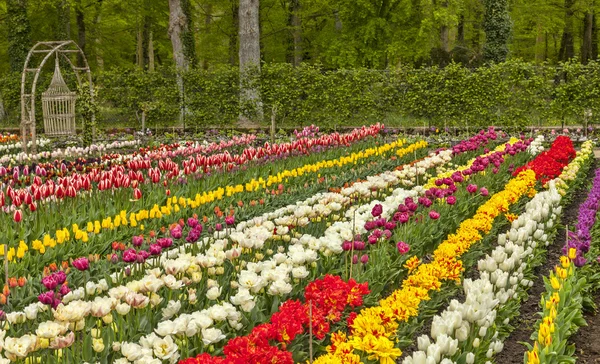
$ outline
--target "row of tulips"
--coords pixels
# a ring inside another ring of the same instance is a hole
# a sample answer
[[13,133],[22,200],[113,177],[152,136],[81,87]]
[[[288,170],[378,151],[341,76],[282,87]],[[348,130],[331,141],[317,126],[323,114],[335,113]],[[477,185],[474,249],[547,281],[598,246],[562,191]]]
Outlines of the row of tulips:
[[[123,165],[134,158],[144,158],[156,160],[169,158],[173,159],[193,155],[209,155],[220,151],[242,146],[246,147],[252,145],[256,139],[256,135],[243,135],[239,137],[235,136],[230,139],[223,139],[218,143],[180,142],[155,146],[144,146],[130,152],[126,151],[141,144],[140,140],[115,141],[108,143],[93,144],[88,147],[70,147],[41,152],[34,154],[22,154],[4,156],[0,158],[0,165],[3,165],[2,176],[2,182],[14,185],[28,185],[31,180],[18,178],[22,175],[26,177],[29,173],[38,175],[43,178],[47,178],[64,176],[74,172],[88,172],[95,169],[103,170],[112,166]],[[123,150],[118,153],[107,153],[113,150]]]
[[[533,285],[532,276],[533,268],[539,263],[537,251],[550,244],[562,211],[561,202],[563,198],[556,185],[563,180],[559,178],[549,182],[547,190],[537,194],[525,207],[525,212],[513,220],[511,229],[507,233],[498,235],[498,244],[493,251],[478,262],[480,276],[477,280],[465,279],[463,283],[465,298],[463,303],[452,299],[447,309],[433,319],[430,336],[424,335],[418,338],[418,350],[404,360],[404,364],[435,362],[452,363],[488,363],[491,358],[503,349],[502,335],[503,327],[508,325],[511,317],[507,316],[507,307],[515,311],[515,306],[524,296],[522,292]],[[577,169],[589,157],[589,149],[585,158],[576,158],[565,170]],[[585,173],[579,173],[580,180]]]
[[567,239],[560,262],[548,276],[543,278],[546,289],[541,299],[541,319],[536,322],[536,330],[531,337],[534,342],[533,346],[528,344],[529,351],[524,355],[524,363],[546,363],[575,362],[575,344],[569,343],[569,338],[580,327],[586,325],[583,316],[583,309],[587,292],[596,290],[600,279],[599,268],[595,260],[588,261],[589,256],[598,253],[598,246],[592,247],[592,229],[598,230],[596,219],[600,205],[600,169],[597,169],[587,199],[580,205],[578,221],[575,232],[568,231]]
[[[167,269],[172,273],[174,273],[180,269],[185,269],[183,270],[187,272],[186,265],[185,261],[188,260],[187,264],[189,267],[189,259],[185,258],[185,256],[182,256],[183,259],[176,260],[170,260],[172,261],[166,260],[164,262],[163,267]],[[148,299],[141,299],[144,297],[149,298],[143,295],[141,297],[137,296],[129,297],[130,298],[130,303],[132,303],[137,307],[141,306],[148,305]],[[213,255],[213,259],[220,256],[219,260],[224,258],[217,252],[222,251],[218,249],[216,242],[209,245],[207,244],[201,244],[205,247],[209,247],[207,253],[213,252],[218,254],[217,255]],[[219,267],[215,268],[214,264],[217,263],[213,261],[208,268],[208,270],[202,270],[211,277],[215,277],[215,274],[219,273]],[[304,252],[305,258],[299,258],[302,256],[302,252],[296,249],[296,252],[289,258],[300,262],[305,261],[308,257]],[[205,339],[211,341],[207,338],[213,337],[217,338],[221,335],[214,335],[215,331],[206,331],[212,328],[205,327],[203,334],[207,334],[203,336],[203,340]],[[210,296],[216,298],[220,293],[220,287],[214,286],[214,281],[211,285],[211,289]],[[172,330],[169,326],[168,322],[166,320],[165,323],[159,326],[159,332],[163,334]],[[271,287],[274,287],[280,291],[276,291],[275,289],[270,289],[271,293],[278,294],[285,292],[288,288],[285,287],[285,285],[282,287],[278,287],[274,284],[272,284]],[[284,242],[286,240],[285,236],[287,235],[286,233],[287,226],[278,226],[280,229],[279,234],[273,234],[276,236],[281,236]],[[199,318],[205,318],[209,314],[213,314],[214,318],[219,318],[222,316],[218,316],[218,311],[216,309],[212,309],[207,313],[203,313]],[[236,293],[235,302],[242,304],[240,306],[244,307],[244,303],[248,302],[248,299],[243,299],[243,295],[237,294]],[[239,326],[239,317],[232,313],[233,317],[230,317],[229,324],[235,326]],[[154,294],[150,296],[152,296],[152,300],[149,304],[160,304],[156,302],[161,295]],[[235,255],[240,254],[244,254],[244,251],[239,251],[236,249],[232,250],[234,251],[230,251],[232,257],[235,258]],[[155,282],[153,286],[151,283],[152,288],[156,287],[156,283],[157,283],[156,279],[149,278],[152,276],[146,276],[147,282]],[[246,279],[242,279],[241,276],[238,282],[237,285],[252,283]],[[172,311],[176,308],[178,304],[173,302],[171,306],[171,301],[169,301],[170,307],[168,311]],[[303,277],[305,273],[302,272],[302,269],[300,269],[295,273],[297,277]],[[170,282],[170,279],[166,279],[171,287],[175,287],[179,285],[173,282]],[[185,320],[189,320],[191,316],[180,316],[179,318],[186,322]],[[13,317],[11,317],[11,321],[18,321],[23,319],[16,319]],[[190,279],[198,279],[197,275],[192,274],[193,277]],[[245,308],[252,310],[252,304]],[[78,301],[74,301],[67,305],[67,307],[71,305]],[[62,305],[58,305],[58,310],[61,310]],[[138,302],[135,299],[136,297],[142,301]],[[221,306],[218,307],[224,308],[228,307],[230,306]],[[280,239],[276,239],[276,241],[282,241],[281,237]],[[73,296],[75,293],[69,293],[67,296],[70,294]],[[253,259],[258,258],[255,254]],[[148,283],[146,283],[142,286],[147,286]],[[65,312],[71,312],[73,311],[66,310]],[[125,348],[128,348],[130,346],[125,345]],[[403,171],[398,171],[399,175]],[[136,287],[131,285],[127,285],[130,287]],[[129,353],[128,349],[125,349],[126,352]],[[137,286],[140,287],[140,283],[138,283]],[[203,260],[210,257],[208,257],[201,259]],[[402,178],[406,178],[406,176],[402,176]],[[194,228],[191,229],[190,232],[192,232]],[[227,253],[225,253],[225,257],[227,257]],[[211,273],[211,268],[214,268]],[[231,301],[234,301],[233,296]],[[191,326],[187,325],[188,329]],[[128,306],[133,307],[132,304]],[[9,314],[9,316],[15,316],[10,314]],[[190,224],[197,226],[193,223]],[[208,291],[206,295],[209,295]],[[133,301],[131,301],[131,298],[133,298]],[[166,335],[162,336],[166,338]],[[253,244],[257,242],[252,242]],[[207,262],[211,261],[209,259]],[[99,287],[94,287],[97,289]],[[172,313],[171,315],[170,317],[172,317]],[[203,322],[205,321],[200,320]],[[227,265],[224,266],[227,267]],[[199,276],[202,277],[202,275]],[[204,282],[207,283],[207,281]],[[283,289],[283,291],[280,290]],[[219,308],[216,306],[215,307]],[[192,316],[195,317],[197,316]],[[181,322],[183,321],[178,321]]]
[[[54,165],[44,166],[37,165],[31,170],[26,166],[22,172],[18,167],[14,167],[10,170],[0,166],[0,177],[8,176],[8,182],[23,184],[30,174],[35,176],[29,179],[29,183],[18,189],[14,189],[9,185],[3,193],[9,198],[12,205],[19,207],[26,194],[30,194],[37,200],[45,200],[52,196],[61,199],[68,197],[74,197],[81,192],[98,189],[103,190],[133,187],[137,184],[147,182],[158,183],[172,180],[184,175],[203,174],[222,169],[227,170],[244,165],[251,162],[274,156],[297,153],[305,154],[318,147],[330,147],[350,144],[378,134],[384,126],[377,124],[366,128],[356,129],[349,133],[341,135],[337,133],[325,135],[312,139],[301,139],[293,142],[270,145],[266,143],[263,147],[247,147],[239,154],[231,155],[228,151],[207,156],[201,153],[195,145],[185,147],[190,151],[186,158],[178,162],[167,156],[154,159],[147,155],[138,155],[117,165],[111,165],[109,169],[95,168],[88,171],[69,175],[65,164],[60,164],[60,171],[54,171]],[[55,180],[48,177],[63,174]],[[68,194],[67,190],[73,191]]]

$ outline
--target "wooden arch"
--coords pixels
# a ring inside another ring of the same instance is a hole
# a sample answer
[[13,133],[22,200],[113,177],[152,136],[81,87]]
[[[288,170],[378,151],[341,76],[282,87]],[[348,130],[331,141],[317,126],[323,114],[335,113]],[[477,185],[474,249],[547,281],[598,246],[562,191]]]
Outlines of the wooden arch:
[[[22,148],[25,153],[29,153],[28,142],[28,130],[30,131],[32,144],[31,152],[36,153],[36,120],[35,111],[36,105],[35,98],[37,83],[41,72],[44,66],[52,57],[65,59],[72,69],[77,78],[79,85],[82,86],[82,73],[86,73],[89,86],[90,95],[92,102],[94,97],[92,79],[90,69],[86,58],[80,47],[72,40],[65,41],[49,41],[39,42],[31,48],[26,59],[22,73],[21,88],[21,126]],[[79,67],[75,65],[70,57],[71,54],[76,54],[80,56],[83,61],[83,67]],[[44,56],[38,64],[32,64],[34,56]],[[33,79],[29,88],[28,84],[28,74],[33,74]]]

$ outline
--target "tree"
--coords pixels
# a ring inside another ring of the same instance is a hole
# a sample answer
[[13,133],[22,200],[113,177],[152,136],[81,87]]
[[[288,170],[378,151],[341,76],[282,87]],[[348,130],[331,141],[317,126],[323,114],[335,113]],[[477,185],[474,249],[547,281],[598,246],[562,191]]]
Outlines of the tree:
[[564,26],[559,53],[559,60],[564,61],[571,59],[575,56],[574,43],[574,26],[575,4],[575,0],[565,0],[564,6],[565,10],[565,15]]
[[173,50],[173,57],[178,71],[187,71],[190,67],[194,67],[196,63],[195,43],[192,24],[190,3],[189,0],[169,0],[169,27],[168,32],[171,39]]
[[7,26],[9,30],[8,33],[8,53],[10,68],[11,71],[21,71],[22,69],[30,47],[31,47],[31,28],[28,16],[27,15],[27,0],[7,0]]
[[297,67],[301,63],[303,58],[302,35],[302,25],[300,13],[301,5],[299,0],[289,0],[289,13],[288,24],[290,35],[290,40],[288,44],[288,62]]
[[484,29],[486,36],[485,43],[483,49],[483,56],[485,61],[502,62],[506,60],[508,53],[508,43],[511,33],[511,21],[508,9],[508,0],[484,0],[485,9],[484,22]]
[[594,4],[594,1],[592,0],[584,10],[583,21],[583,39],[581,47],[581,62],[586,63],[590,60],[596,59],[598,54],[597,41],[596,16]]
[[[240,0],[239,5],[239,60],[241,91],[240,95],[241,99],[242,110],[247,110],[240,115],[240,121],[245,121],[251,119],[262,121],[263,113],[258,84],[260,77],[260,62],[261,58],[260,45],[260,31],[259,18],[260,0]],[[250,117],[253,111],[255,115],[255,118]]]

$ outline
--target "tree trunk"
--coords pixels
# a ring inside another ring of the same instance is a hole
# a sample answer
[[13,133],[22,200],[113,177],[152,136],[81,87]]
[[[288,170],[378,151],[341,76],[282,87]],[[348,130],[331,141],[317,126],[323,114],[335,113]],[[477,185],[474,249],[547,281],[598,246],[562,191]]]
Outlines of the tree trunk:
[[154,48],[153,37],[153,33],[151,30],[149,33],[148,54],[148,71],[153,72],[155,71],[155,59]]
[[138,26],[136,45],[136,65],[141,69],[145,68],[144,67],[143,44],[143,34],[141,26]]
[[[440,28],[440,48],[446,53],[448,53],[450,49],[449,42],[449,29],[448,25],[444,24],[442,24]],[[444,1],[441,3],[441,7],[445,9],[444,12],[447,12],[448,5],[448,1]]]
[[592,59],[597,61],[598,57],[598,34],[596,22],[596,16],[594,12],[592,19]]
[[8,52],[10,67],[11,71],[22,71],[26,57],[29,51],[31,39],[31,28],[28,16],[27,15],[27,0],[6,0],[7,6],[7,29],[12,30],[8,32]]
[[465,19],[464,14],[461,14],[459,18],[458,26],[457,31],[457,41],[459,45],[464,46],[465,40],[464,31]]
[[[535,54],[535,58],[536,62],[543,62],[545,59],[544,38],[544,33],[543,28],[541,23],[537,23],[536,33]],[[547,47],[547,42],[545,42],[545,43]]]
[[58,18],[57,26],[55,32],[56,39],[65,40],[70,38],[70,7],[66,0],[57,0],[55,4],[57,12],[57,20]]
[[593,40],[593,31],[594,15],[592,11],[589,11],[584,14],[583,23],[583,40],[581,48],[581,59],[582,63],[586,63],[593,58],[592,52]]
[[574,0],[565,0],[565,23],[563,31],[559,53],[559,60],[565,61],[574,57],[574,32],[573,28],[574,18]]
[[169,26],[168,33],[170,37],[173,49],[173,55],[176,67],[180,71],[186,71],[189,69],[190,65],[184,54],[184,50],[183,33],[188,31],[187,26],[188,23],[187,18],[182,8],[182,0],[169,0]]
[[183,27],[181,35],[183,44],[183,52],[188,64],[189,68],[194,68],[197,64],[196,47],[193,23],[192,18],[192,6],[190,0],[180,0],[181,6],[182,11],[184,16],[185,26]]
[[[76,19],[78,30],[78,44],[85,55],[86,52],[86,34],[85,19],[82,5],[81,0],[76,0]],[[84,67],[84,62],[82,57],[78,55],[78,62],[80,67]]]
[[335,29],[337,32],[341,32],[343,28],[343,24],[341,19],[339,15],[339,11],[337,10],[334,11],[335,19]]
[[[209,4],[205,6],[205,12],[206,14],[204,24],[206,29],[208,30],[212,21],[212,6],[213,5]],[[203,69],[206,70],[209,68],[209,61],[207,56],[203,57],[202,66]]]
[[149,58],[150,53],[149,52],[150,41],[151,25],[151,20],[149,16],[143,16],[142,35],[142,50],[141,54],[143,63],[142,64],[142,69],[147,69],[150,63]]
[[232,0],[232,8],[231,6],[232,14],[233,30],[229,35],[229,61],[230,65],[235,66],[237,63],[239,55],[238,52],[238,43],[239,21],[239,11],[238,0]]
[[301,5],[299,0],[290,0],[289,7],[288,25],[290,32],[290,38],[288,44],[288,62],[292,64],[296,67],[300,65],[303,57],[302,36],[302,26],[300,14]]
[[101,47],[101,40],[99,34],[99,29],[98,29],[101,18],[101,13],[103,0],[97,0],[95,6],[95,12],[93,20],[92,35],[93,40],[94,44],[94,54],[96,61],[97,67],[102,70],[104,67],[104,61],[102,55],[100,51]]
[[260,35],[259,14],[260,4],[259,0],[240,0],[239,5],[239,56],[240,78],[241,84],[240,101],[243,111],[247,107],[253,111],[255,118],[250,117],[251,112],[242,111],[240,117],[240,121],[244,121],[250,119],[261,121],[263,117],[263,113],[258,86],[258,82],[260,79],[260,60],[261,56],[260,47]]

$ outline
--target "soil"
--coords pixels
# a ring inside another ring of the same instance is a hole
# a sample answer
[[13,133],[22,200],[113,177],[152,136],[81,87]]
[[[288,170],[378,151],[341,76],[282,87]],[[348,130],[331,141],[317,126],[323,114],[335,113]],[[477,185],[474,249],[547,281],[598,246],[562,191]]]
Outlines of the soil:
[[[570,203],[563,212],[562,225],[558,230],[556,238],[554,243],[548,247],[547,258],[544,264],[535,270],[537,278],[533,286],[530,290],[528,299],[521,304],[519,321],[515,323],[515,329],[505,341],[504,349],[496,358],[496,364],[519,364],[523,363],[523,354],[527,348],[519,342],[530,342],[530,337],[534,329],[534,326],[539,317],[538,313],[540,309],[539,304],[541,294],[546,290],[542,279],[560,262],[561,251],[566,239],[564,225],[571,226],[577,223],[579,206],[586,199],[588,192],[585,184],[578,190],[573,192],[573,198]],[[600,363],[600,316],[596,316],[597,324],[595,328],[595,332],[589,332],[587,336],[582,340],[574,341],[579,344],[583,340],[587,346],[587,352],[598,361],[580,361],[583,363]],[[591,167],[587,177],[588,180],[592,180],[594,171],[596,167],[595,163]],[[591,355],[594,350],[597,354]]]
[[[584,364],[600,363],[600,312],[588,312],[583,315],[588,325],[580,328],[578,332],[569,340],[576,345],[576,350],[575,354],[577,357],[577,362]],[[596,301],[597,307],[600,307],[600,295],[597,294]]]

